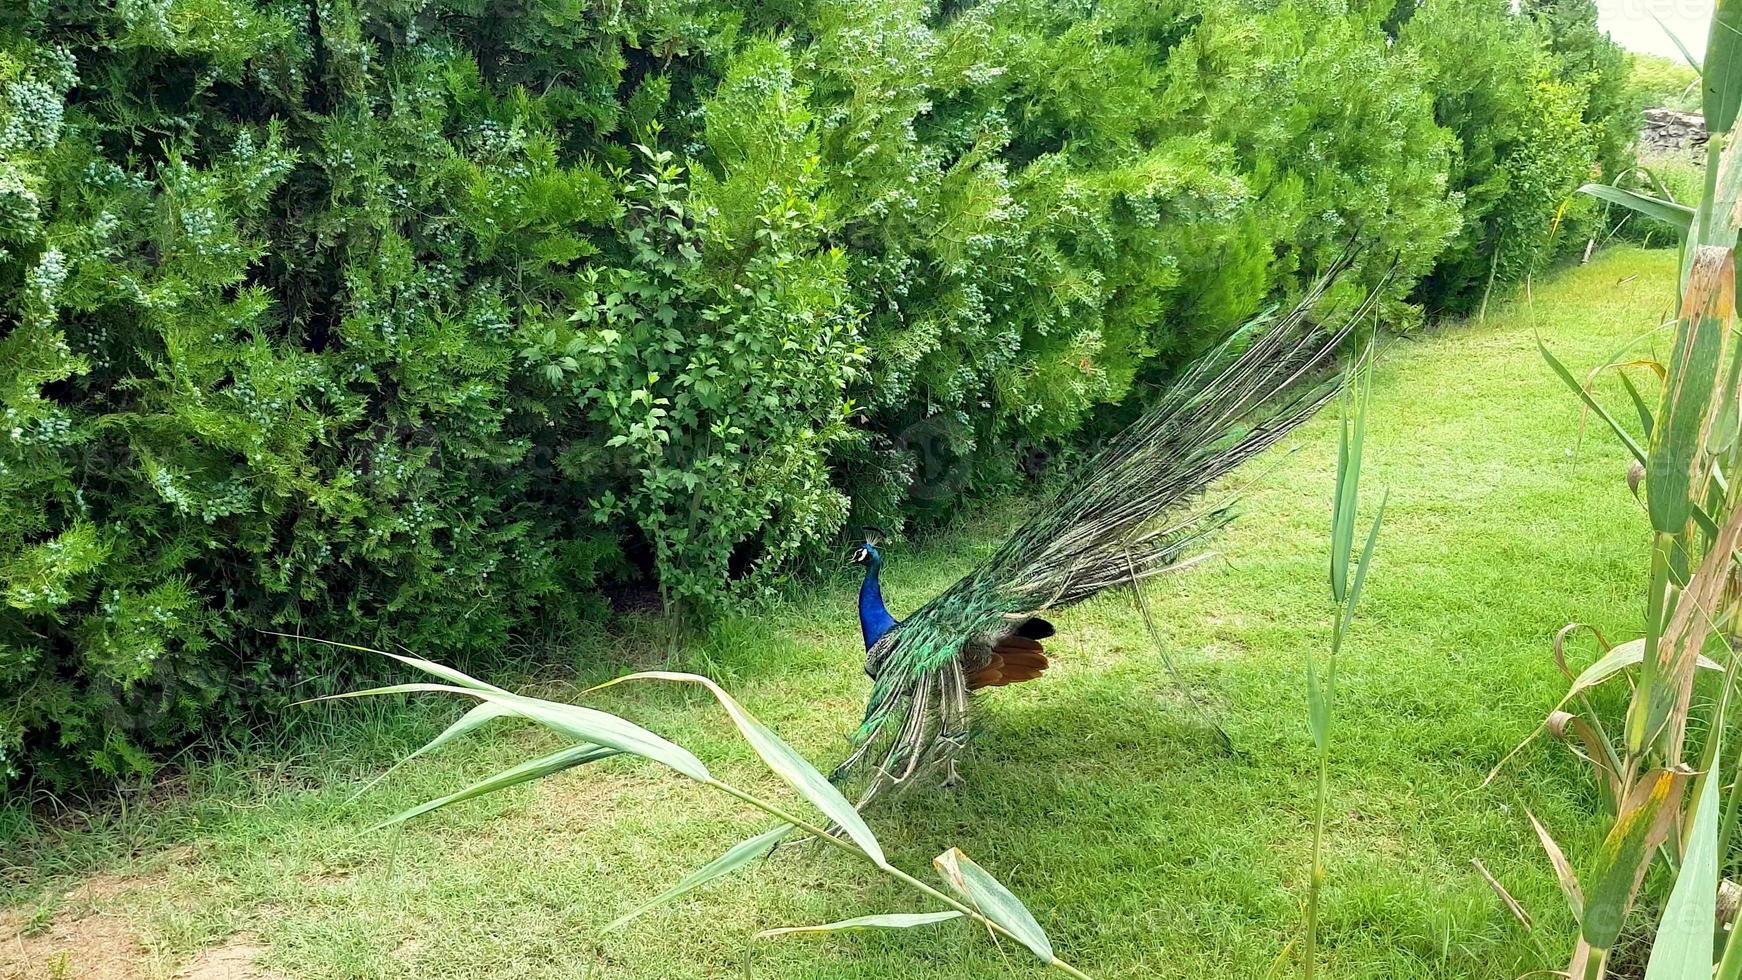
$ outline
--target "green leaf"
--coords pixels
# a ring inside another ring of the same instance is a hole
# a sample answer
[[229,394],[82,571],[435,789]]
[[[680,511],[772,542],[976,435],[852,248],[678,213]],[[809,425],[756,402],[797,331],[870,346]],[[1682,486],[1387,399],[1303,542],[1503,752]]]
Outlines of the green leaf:
[[1309,655],[1307,659],[1308,726],[1316,747],[1321,751],[1325,750],[1331,722],[1331,707],[1328,696],[1320,679],[1315,663]]
[[1652,412],[1650,407],[1635,385],[1623,370],[1618,375],[1633,404],[1638,415],[1644,436],[1649,440],[1653,430],[1653,419]]
[[1666,770],[1657,770],[1643,776],[1627,800],[1604,842],[1600,846],[1587,895],[1581,927],[1584,938],[1594,949],[1605,950],[1613,946],[1619,936],[1632,898],[1658,846],[1664,839],[1673,822],[1687,774]]
[[1331,581],[1333,600],[1340,604],[1344,602],[1347,592],[1349,566],[1352,558],[1361,460],[1364,438],[1364,404],[1360,373],[1354,372],[1351,377],[1340,428],[1332,532]]
[[1372,523],[1365,541],[1361,558],[1357,566],[1353,584],[1350,590],[1347,605],[1348,614],[1352,616],[1357,606],[1366,576],[1372,561],[1373,555],[1389,496],[1388,489],[1382,497],[1381,503]]
[[[1561,703],[1563,705],[1573,697],[1601,683],[1625,668],[1638,665],[1644,658],[1645,642],[1643,638],[1637,638],[1611,648],[1581,672],[1574,680],[1566,696]],[[1703,670],[1723,671],[1722,665],[1700,654],[1697,659],[1697,666]]]
[[1607,184],[1595,183],[1586,183],[1577,190],[1582,193],[1624,207],[1673,227],[1684,237],[1689,233],[1695,214],[1694,209],[1676,202],[1644,195],[1634,191]]
[[768,929],[757,933],[755,938],[762,939],[786,935],[820,933],[870,929],[905,929],[935,924],[965,917],[963,912],[953,910],[928,913],[895,913],[863,916],[820,925]]
[[1547,348],[1539,336],[1537,340],[1539,351],[1557,375],[1578,395],[1588,408],[1606,423],[1629,451],[1642,464],[1646,463],[1648,453],[1633,437],[1574,377],[1571,373]]
[[385,656],[415,667],[452,684],[471,689],[501,693],[508,693],[503,689],[474,678],[458,670],[435,662],[412,656],[341,642],[274,631],[261,631],[266,634],[299,641],[317,643],[338,648]]
[[617,750],[591,744],[582,744],[568,747],[552,754],[522,763],[456,792],[401,812],[373,826],[372,831],[401,823],[412,818],[455,803],[489,794],[522,783],[543,778],[564,770],[620,754]]
[[605,931],[614,931],[651,910],[667,903],[705,884],[731,873],[763,855],[794,831],[792,824],[782,823],[761,834],[740,842],[706,865],[692,872],[672,887],[632,909],[605,926]]
[[1733,0],[1720,0],[1716,3],[1709,32],[1702,74],[1702,106],[1707,130],[1714,134],[1726,134],[1731,131],[1742,99],[1742,5]]
[[596,690],[633,680],[660,680],[700,685],[709,690],[726,710],[740,731],[770,769],[837,825],[879,866],[889,866],[878,841],[857,811],[828,779],[787,743],[752,715],[712,680],[700,675],[677,672],[649,671],[626,675],[592,689]]
[[493,720],[505,717],[518,717],[517,713],[508,708],[490,703],[482,703],[472,708],[429,742],[399,760],[352,795],[351,802],[360,797],[407,763]]
[[1647,12],[1669,38],[1681,54],[1688,65],[1698,74],[1703,74],[1703,67],[1700,59],[1694,55],[1677,34],[1669,28],[1655,12],[1647,8]]
[[934,858],[934,865],[951,888],[964,898],[982,915],[1001,926],[1044,961],[1050,963],[1056,958],[1049,939],[1026,907],[1009,890],[957,848],[952,848]]
[[1647,506],[1654,529],[1663,534],[1679,534],[1688,523],[1694,506],[1693,489],[1703,464],[1703,450],[1710,423],[1719,366],[1726,350],[1734,293],[1734,269],[1728,249],[1700,245],[1684,292],[1682,314],[1671,360],[1667,367],[1664,403],[1646,461]]
[[1738,403],[1742,394],[1742,356],[1732,356],[1730,361],[1725,380],[1720,383],[1718,405],[1712,420],[1708,442],[1708,452],[1717,456],[1727,455],[1742,432],[1742,406]]
[[[1709,772],[1698,784],[1693,821],[1682,863],[1658,927],[1645,972],[1645,980],[1710,980],[1712,973],[1712,941],[1716,920],[1716,902],[1720,876],[1717,850],[1720,785],[1722,781]],[[1721,745],[1722,724],[1713,728],[1714,749]],[[1721,751],[1714,752],[1714,762],[1722,758]]]
[[515,713],[580,743],[595,743],[662,764],[698,781],[708,782],[713,778],[700,760],[683,748],[625,719],[597,710],[501,692],[430,683],[411,683],[333,695],[312,700],[321,701],[401,693],[449,693],[466,695],[511,709]]

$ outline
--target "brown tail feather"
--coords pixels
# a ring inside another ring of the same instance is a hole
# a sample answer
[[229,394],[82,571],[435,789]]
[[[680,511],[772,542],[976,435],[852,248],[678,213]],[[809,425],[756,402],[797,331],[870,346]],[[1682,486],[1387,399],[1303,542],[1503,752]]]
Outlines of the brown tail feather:
[[969,691],[990,687],[996,687],[1036,679],[1049,667],[1049,661],[1041,651],[1041,645],[1033,640],[1014,636],[1004,638],[993,651],[988,664],[967,677]]
[[1001,658],[1006,667],[1016,667],[1029,668],[1039,671],[1046,669],[1049,665],[1049,661],[1043,654],[1024,651],[1014,652],[1008,650],[1000,649],[995,651],[995,655]]

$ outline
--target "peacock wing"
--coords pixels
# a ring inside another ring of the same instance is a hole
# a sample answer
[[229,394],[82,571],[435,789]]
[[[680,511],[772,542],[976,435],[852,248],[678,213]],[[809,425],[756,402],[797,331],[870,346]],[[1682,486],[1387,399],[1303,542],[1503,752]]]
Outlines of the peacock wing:
[[1041,676],[1050,664],[1040,640],[1056,633],[1051,623],[1039,617],[1028,617],[1003,629],[979,635],[964,645],[960,655],[961,667],[970,691],[1033,680]]

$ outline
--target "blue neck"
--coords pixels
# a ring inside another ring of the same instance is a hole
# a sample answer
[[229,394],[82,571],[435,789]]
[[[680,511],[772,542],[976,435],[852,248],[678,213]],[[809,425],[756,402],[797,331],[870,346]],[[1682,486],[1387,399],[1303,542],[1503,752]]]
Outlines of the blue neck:
[[879,581],[880,562],[872,561],[867,567],[866,575],[859,594],[859,617],[865,644],[868,650],[897,623],[888,611],[882,598]]

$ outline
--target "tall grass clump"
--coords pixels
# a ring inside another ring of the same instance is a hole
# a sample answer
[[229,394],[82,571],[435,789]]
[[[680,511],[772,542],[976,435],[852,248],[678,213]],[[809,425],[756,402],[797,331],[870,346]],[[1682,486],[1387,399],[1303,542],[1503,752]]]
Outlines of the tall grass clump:
[[[1742,976],[1742,942],[1717,919],[1721,874],[1742,803],[1734,778],[1742,776],[1742,754],[1724,752],[1724,733],[1740,658],[1734,653],[1742,626],[1742,580],[1738,579],[1742,523],[1742,345],[1735,344],[1736,240],[1735,208],[1742,185],[1742,159],[1729,144],[1742,93],[1742,8],[1720,4],[1707,43],[1702,79],[1702,106],[1709,135],[1704,193],[1696,207],[1611,185],[1587,185],[1582,190],[1668,225],[1682,236],[1682,261],[1672,351],[1667,361],[1627,356],[1612,364],[1633,403],[1643,440],[1610,414],[1545,346],[1541,351],[1552,368],[1613,431],[1635,459],[1629,479],[1642,494],[1651,529],[1643,637],[1613,646],[1598,633],[1599,658],[1575,677],[1544,729],[1575,744],[1598,776],[1603,799],[1613,811],[1613,825],[1580,874],[1545,827],[1533,822],[1580,928],[1565,973],[1579,980],[1605,977],[1647,873],[1657,864],[1669,888],[1647,959],[1646,980],[1704,980]],[[1633,684],[1624,717],[1604,718],[1587,695],[1595,686],[1625,675]],[[1694,697],[1702,668],[1723,676],[1711,698]],[[1643,396],[1634,374],[1661,381],[1656,403]],[[1580,628],[1574,623],[1556,637],[1555,655],[1565,670],[1563,643]]]

